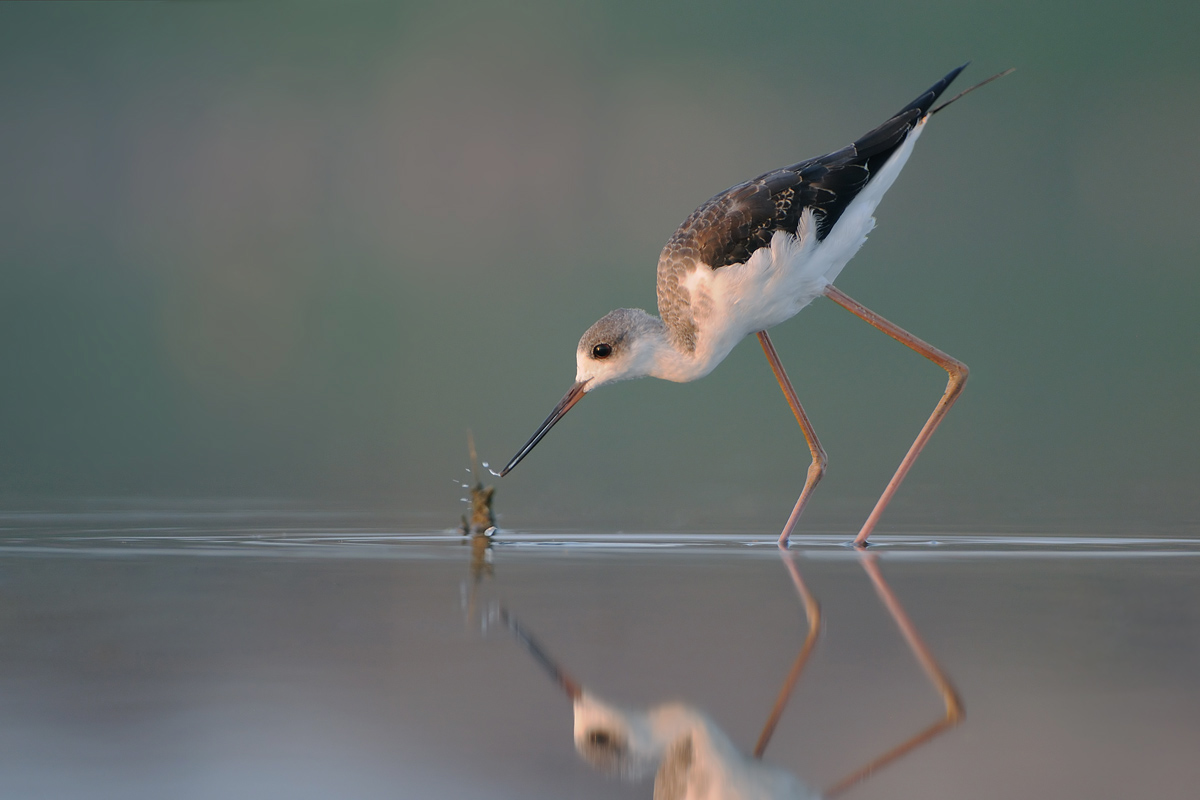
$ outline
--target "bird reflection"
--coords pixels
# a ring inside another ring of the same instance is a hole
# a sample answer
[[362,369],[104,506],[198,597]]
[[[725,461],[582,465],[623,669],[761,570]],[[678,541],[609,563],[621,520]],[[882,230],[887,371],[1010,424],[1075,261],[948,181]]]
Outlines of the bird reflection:
[[821,622],[819,605],[808,590],[791,555],[780,552],[805,612],[809,629],[752,752],[747,756],[703,711],[681,703],[667,703],[643,710],[610,705],[577,682],[506,608],[497,608],[498,617],[574,703],[574,744],[581,757],[598,770],[635,781],[654,772],[654,800],[768,800],[832,798],[961,721],[964,708],[953,685],[937,663],[879,569],[876,553],[860,552],[861,563],[885,607],[929,679],[941,694],[946,708],[942,718],[820,792],[786,770],[764,763],[761,758],[818,638]]

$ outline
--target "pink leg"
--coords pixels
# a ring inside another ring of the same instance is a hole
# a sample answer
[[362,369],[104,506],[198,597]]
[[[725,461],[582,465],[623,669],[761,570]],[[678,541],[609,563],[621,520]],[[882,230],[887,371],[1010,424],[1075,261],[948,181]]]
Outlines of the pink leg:
[[883,332],[934,362],[947,371],[949,378],[944,394],[910,448],[861,529],[854,542],[859,547],[865,546],[881,515],[922,450],[964,387],[969,373],[966,365],[916,337],[870,310],[831,285],[825,291],[826,296],[839,305]]
[[796,684],[814,648],[820,631],[821,617],[819,604],[808,590],[792,557],[783,550],[787,544],[781,544],[781,555],[802,603],[807,619],[808,631],[804,642],[781,688],[775,703],[761,732],[753,752],[755,759],[761,759],[772,735],[785,709]]
[[886,609],[892,617],[909,647],[930,680],[942,696],[945,707],[945,714],[942,718],[836,783],[823,793],[823,797],[832,798],[871,775],[875,772],[962,721],[966,711],[955,688],[932,654],[894,593],[884,579],[879,569],[876,553],[862,553],[862,564]]
[[779,538],[779,546],[787,548],[790,536],[814,489],[824,474],[827,462],[827,457],[784,369],[776,351],[766,331],[761,331],[757,334],[761,345],[788,403],[801,427],[812,456],[812,462],[808,470],[805,485],[787,521]]

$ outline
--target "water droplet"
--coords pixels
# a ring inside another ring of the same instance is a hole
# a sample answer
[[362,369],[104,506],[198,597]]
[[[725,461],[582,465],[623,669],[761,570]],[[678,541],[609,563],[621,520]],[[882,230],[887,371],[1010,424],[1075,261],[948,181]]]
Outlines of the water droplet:
[[469,502],[469,499],[465,497],[463,497],[459,499],[461,500],[460,501],[464,502]]
[[488,469],[489,473],[494,476],[497,477],[501,477],[501,473],[496,471],[489,468]]
[[484,468],[489,468],[489,462],[485,461],[480,462]]

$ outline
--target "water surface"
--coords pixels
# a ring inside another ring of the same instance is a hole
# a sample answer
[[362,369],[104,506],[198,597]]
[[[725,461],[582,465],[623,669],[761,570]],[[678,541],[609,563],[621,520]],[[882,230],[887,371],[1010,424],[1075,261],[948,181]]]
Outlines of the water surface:
[[[298,513],[247,507],[7,513],[0,520],[0,797],[119,798],[650,797],[651,783],[628,783],[593,772],[572,750],[570,704],[501,626],[487,624],[489,611],[503,602],[592,692],[634,707],[676,698],[704,710],[741,746],[749,750],[805,633],[804,615],[779,552],[762,536],[615,533],[596,529],[502,532],[482,561],[456,535],[420,518],[382,520],[364,515]],[[881,535],[875,548],[883,574],[966,700],[966,722],[853,790],[845,797],[1192,797],[1200,778],[1200,539],[1130,536]],[[824,611],[823,636],[766,756],[822,787],[939,717],[941,705],[878,599],[845,535],[799,538],[790,554]]]

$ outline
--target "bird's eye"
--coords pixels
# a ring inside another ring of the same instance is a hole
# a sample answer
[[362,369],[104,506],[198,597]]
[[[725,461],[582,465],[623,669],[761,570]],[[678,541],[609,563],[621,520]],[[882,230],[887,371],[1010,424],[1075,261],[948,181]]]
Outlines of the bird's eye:
[[598,359],[604,359],[611,355],[612,351],[611,345],[604,343],[598,343],[592,349],[592,357]]
[[628,771],[630,766],[627,762],[628,742],[618,731],[599,728],[592,728],[584,733],[584,736],[576,740],[576,746],[581,756],[595,767],[603,771],[618,774]]

